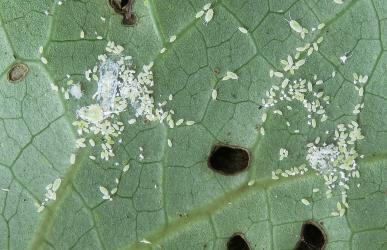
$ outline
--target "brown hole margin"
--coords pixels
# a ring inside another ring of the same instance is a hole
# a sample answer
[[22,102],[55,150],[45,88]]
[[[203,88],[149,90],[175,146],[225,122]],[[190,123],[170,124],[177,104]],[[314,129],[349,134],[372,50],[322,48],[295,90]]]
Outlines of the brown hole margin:
[[250,159],[251,159],[249,151],[247,149],[237,146],[221,144],[216,144],[212,149],[210,154],[208,158],[208,167],[214,171],[224,175],[235,175],[246,170],[250,165]]
[[300,235],[300,239],[297,243],[294,249],[295,250],[321,250],[325,249],[327,241],[327,237],[325,232],[321,225],[321,224],[318,223],[313,221],[306,221],[302,226],[301,232]]
[[227,243],[227,250],[251,250],[251,248],[248,241],[246,240],[245,236],[241,233],[234,233],[229,239]]
[[16,83],[24,79],[26,76],[29,70],[28,66],[22,63],[15,63],[8,72],[7,77],[8,81],[12,83]]
[[137,18],[133,11],[133,4],[135,0],[109,0],[109,3],[112,8],[113,8],[115,12],[123,16],[123,18],[122,23],[125,25],[132,26],[136,24]]

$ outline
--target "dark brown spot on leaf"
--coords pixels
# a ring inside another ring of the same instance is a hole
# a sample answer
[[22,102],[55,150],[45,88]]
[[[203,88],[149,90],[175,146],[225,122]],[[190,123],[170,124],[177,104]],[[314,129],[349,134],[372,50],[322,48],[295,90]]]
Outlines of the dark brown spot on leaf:
[[249,250],[251,249],[248,243],[243,234],[239,233],[238,233],[231,236],[227,243],[227,250]]
[[13,83],[15,83],[24,79],[27,74],[29,70],[28,66],[24,64],[20,63],[16,63],[18,64],[13,65],[11,69],[9,70],[8,75],[8,80]]
[[321,250],[325,248],[327,239],[326,235],[321,225],[313,221],[308,221],[303,224],[301,231],[300,239],[297,243],[294,249],[297,250]]
[[113,8],[115,12],[123,16],[123,21],[121,22],[125,25],[133,26],[136,22],[136,17],[133,11],[133,6],[134,0],[109,0],[109,3],[112,8]]
[[225,175],[232,175],[237,174],[243,171],[249,167],[250,157],[249,152],[245,149],[240,147],[220,144],[221,145],[215,145],[212,150],[208,159],[208,166],[215,171]]

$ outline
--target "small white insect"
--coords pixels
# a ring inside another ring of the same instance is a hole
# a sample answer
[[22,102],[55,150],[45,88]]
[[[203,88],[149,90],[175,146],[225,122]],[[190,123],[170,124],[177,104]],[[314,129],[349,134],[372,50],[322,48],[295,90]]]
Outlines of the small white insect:
[[243,27],[240,27],[238,28],[241,33],[246,34],[248,33],[248,30],[247,29]]
[[135,123],[136,123],[136,119],[133,118],[133,119],[128,120],[128,123],[131,125]]
[[166,48],[162,48],[160,52],[160,54],[161,54],[165,53],[167,49]]
[[168,146],[171,148],[172,146],[172,142],[169,138],[167,141]]
[[181,125],[184,121],[184,119],[179,119],[176,123],[175,125],[177,126]]
[[195,121],[186,121],[186,125],[189,126],[196,124],[195,123]]
[[100,186],[99,189],[100,191],[103,195],[102,199],[107,200],[112,200],[111,196],[110,195],[108,189],[102,186]]
[[210,9],[211,5],[211,3],[208,3],[203,6],[203,10],[206,11]]
[[205,12],[202,10],[198,12],[197,12],[195,16],[196,19],[201,18],[203,16]]
[[303,198],[302,200],[301,198],[301,202],[305,205],[307,206],[311,204],[310,203],[307,199]]
[[40,59],[43,64],[47,64],[48,62],[48,61],[45,57],[41,57]]
[[304,39],[305,38],[305,34],[309,33],[308,32],[308,30],[302,27],[300,23],[295,20],[294,20],[290,18],[290,20],[287,20],[285,19],[288,23],[291,28],[291,29],[300,34],[302,39]]
[[129,164],[128,164],[124,166],[123,171],[123,172],[127,172],[129,170],[130,166]]
[[71,154],[70,159],[70,163],[72,166],[75,162],[76,158],[75,154]]
[[233,72],[229,71],[227,71],[226,74],[222,79],[224,81],[232,79],[233,80],[237,80],[239,79],[238,75]]
[[58,190],[61,184],[61,180],[60,178],[56,178],[58,179],[54,180],[52,187],[52,190],[55,192]]
[[217,91],[218,90],[214,89],[212,91],[211,98],[212,96],[212,100],[216,100],[217,98],[217,94],[218,96]]
[[80,37],[82,40],[85,36],[85,34],[83,30],[82,29],[80,33]]
[[205,17],[205,23],[207,24],[213,19],[214,13],[213,9],[210,9],[206,12]]
[[145,239],[143,239],[139,242],[146,244],[153,244],[151,242]]
[[170,43],[173,43],[176,39],[177,38],[176,35],[174,35],[170,37],[169,40]]

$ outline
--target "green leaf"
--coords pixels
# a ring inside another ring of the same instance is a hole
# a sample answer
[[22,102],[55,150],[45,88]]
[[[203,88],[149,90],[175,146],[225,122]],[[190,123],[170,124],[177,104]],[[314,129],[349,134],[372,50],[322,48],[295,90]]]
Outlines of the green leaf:
[[[213,2],[214,18],[207,24],[194,16],[208,2],[201,0],[138,0],[133,4],[138,23],[131,27],[121,25],[122,17],[113,11],[107,1],[87,1],[65,0],[60,6],[59,1],[39,0],[1,0],[0,9],[0,249],[226,249],[227,240],[235,233],[242,233],[253,249],[293,249],[299,239],[302,224],[309,219],[321,223],[327,236],[327,249],[387,249],[387,129],[387,57],[385,51],[387,36],[387,2],[382,0],[345,0],[342,5],[332,1],[260,0],[218,0]],[[191,126],[182,125],[171,129],[165,123],[147,122],[142,119],[130,126],[126,123],[134,114],[131,108],[118,116],[125,124],[121,142],[114,145],[115,156],[108,161],[89,159],[89,155],[99,156],[99,147],[76,148],[77,130],[72,124],[77,118],[75,110],[92,103],[96,86],[85,80],[84,72],[98,64],[98,55],[103,54],[108,40],[122,45],[138,69],[153,60],[154,96],[156,104],[173,96],[166,106],[175,111],[175,117],[196,122]],[[310,170],[304,175],[272,180],[272,171],[289,169],[306,162],[307,145],[319,136],[322,142],[332,143],[332,132],[338,124],[357,121],[365,138],[356,142],[355,149],[365,157],[356,159],[361,178],[350,179],[348,195],[349,208],[343,217],[331,216],[341,198],[337,191],[331,199],[326,198],[324,179]],[[295,54],[295,49],[315,40],[321,36],[325,39],[297,72],[291,79],[305,78],[312,80],[314,74],[325,81],[320,90],[331,97],[330,104],[326,106],[327,122],[318,122],[315,130],[307,124],[307,113],[300,103],[293,106],[293,110],[287,110],[285,101],[270,109],[261,109],[261,100],[272,85],[278,85],[279,79],[269,77],[270,70],[283,70],[280,60]],[[213,146],[219,143],[246,147],[251,153],[250,168],[236,175],[223,176],[207,167],[207,160]],[[85,95],[80,100],[64,98],[61,87],[67,88],[67,75],[75,81],[81,81]],[[38,214],[36,204],[44,201],[47,186],[60,177],[62,181],[54,201],[48,201],[44,210]],[[8,79],[9,72],[15,63],[24,63],[30,68],[25,78],[12,84]],[[359,96],[353,84],[353,73],[369,76],[364,96]],[[285,19],[291,18],[310,30],[304,40],[289,25]],[[118,190],[111,200],[103,200],[99,187],[115,188],[115,178],[119,178]],[[239,80],[221,81],[227,71],[237,73]],[[353,114],[354,105],[365,102],[360,114]],[[280,148],[288,149],[288,157],[279,161]],[[339,58],[350,51],[348,60],[343,64]],[[211,100],[212,89],[217,89],[217,100]],[[260,121],[264,112],[269,113],[265,124]],[[144,161],[139,160],[139,147],[143,148]],[[321,23],[326,23],[325,28],[311,32]],[[131,167],[126,173],[121,171],[127,162]],[[169,36],[177,35],[176,41],[169,44]],[[52,91],[51,83],[59,86],[59,92]],[[274,108],[282,110],[283,116],[273,113]],[[248,34],[241,33],[237,27],[247,28]],[[70,163],[71,154],[76,154],[75,164]],[[307,199],[311,205],[304,205],[300,199]],[[159,53],[163,47],[168,48],[164,54]],[[263,125],[265,136],[259,132]],[[174,146],[168,146],[168,138]]]

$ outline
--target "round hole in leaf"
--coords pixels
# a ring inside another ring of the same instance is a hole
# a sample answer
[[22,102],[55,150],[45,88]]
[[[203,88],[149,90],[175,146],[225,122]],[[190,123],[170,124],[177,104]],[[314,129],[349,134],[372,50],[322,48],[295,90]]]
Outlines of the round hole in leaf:
[[321,225],[313,221],[308,221],[303,224],[301,231],[301,237],[300,241],[296,244],[295,250],[312,249],[321,250],[319,249],[324,249],[326,244],[327,238],[325,233]]
[[14,65],[13,65],[9,71],[8,74],[8,80],[13,83],[15,83],[24,79],[26,76],[29,70],[28,66],[22,63],[18,63]]
[[227,250],[249,250],[251,249],[248,243],[243,234],[237,233],[233,235],[232,235],[228,241],[227,244]]
[[245,170],[249,167],[250,157],[249,152],[245,149],[237,146],[225,145],[220,144],[214,146],[212,150],[208,159],[208,166],[215,171],[225,175],[232,175],[237,174]]

